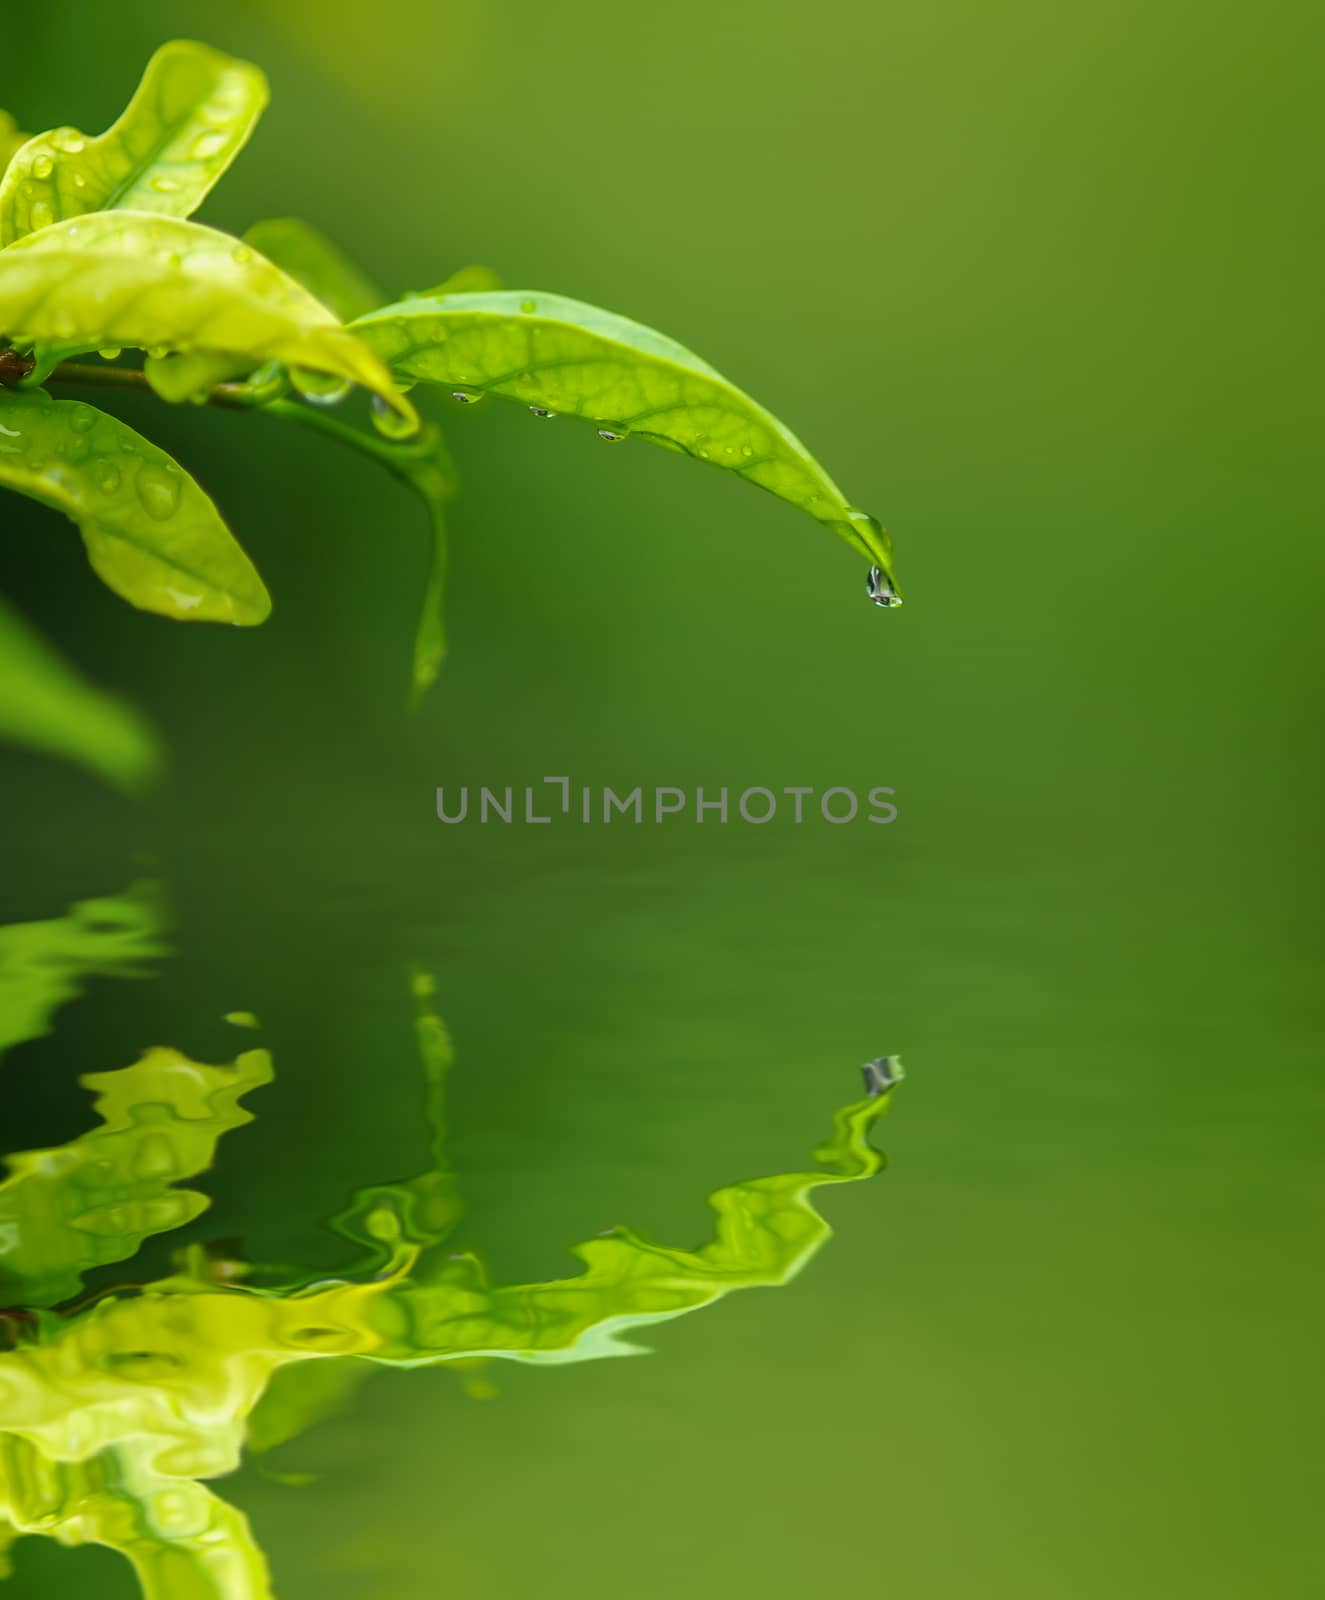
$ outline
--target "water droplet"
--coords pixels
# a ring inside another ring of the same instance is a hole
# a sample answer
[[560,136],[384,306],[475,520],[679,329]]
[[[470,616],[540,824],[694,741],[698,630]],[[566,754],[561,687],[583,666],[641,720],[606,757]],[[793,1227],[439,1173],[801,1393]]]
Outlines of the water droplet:
[[482,392],[470,389],[457,388],[452,391],[452,398],[458,402],[465,404],[473,404],[479,402],[483,397]]
[[754,452],[753,447],[747,444],[743,446],[741,451],[742,455],[748,458],[753,456]]
[[418,421],[410,415],[402,415],[385,399],[379,395],[373,395],[370,404],[372,421],[377,431],[385,437],[396,439],[402,439],[410,437],[418,430]]
[[50,204],[44,201],[37,201],[31,206],[30,217],[32,231],[36,231],[52,225],[54,221],[54,213]]
[[49,154],[43,153],[33,159],[32,168],[33,175],[39,180],[45,180],[50,177],[54,169],[54,160]]
[[92,407],[77,402],[75,408],[70,414],[70,427],[75,433],[84,434],[90,431],[95,424],[97,414]]
[[225,133],[213,131],[201,134],[195,141],[190,152],[192,158],[198,160],[206,160],[220,153],[225,147],[227,140]]
[[102,493],[110,495],[120,488],[121,478],[119,473],[113,466],[107,466],[101,472],[98,478],[98,486]]
[[74,172],[73,179],[74,186],[78,189],[82,189],[86,187],[87,183],[87,177],[81,172]]
[[883,607],[890,607],[900,604],[899,598],[885,580],[882,570],[875,566],[870,569],[867,579],[867,593],[874,604]]
[[349,380],[294,367],[290,374],[293,386],[305,401],[317,407],[331,408],[343,403],[353,390],[353,384]]
[[102,359],[109,361],[115,361],[122,353],[122,348],[118,346],[106,346],[99,349],[98,353]]
[[624,424],[612,421],[600,421],[597,425],[597,433],[600,438],[608,442],[620,442],[628,436],[629,430]]
[[150,184],[151,188],[158,193],[167,194],[176,192],[179,186],[177,180],[163,176],[156,176],[151,179]]
[[155,360],[160,360],[165,358],[170,352],[170,347],[165,345],[155,345],[147,347],[146,354],[151,358]]
[[520,311],[525,314],[531,314],[537,311],[537,300],[529,298],[521,300],[519,304]]
[[551,419],[555,417],[556,413],[546,408],[535,405],[532,405],[528,408],[533,416],[543,419]]
[[231,258],[237,265],[245,265],[253,260],[253,251],[247,246],[241,244],[234,247],[231,252]]
[[168,520],[177,511],[181,493],[181,474],[178,468],[149,464],[143,466],[137,475],[136,490],[140,501],[150,516],[159,521]]
[[77,154],[85,147],[85,137],[74,128],[61,128],[53,132],[50,137],[51,142],[57,150],[67,154]]

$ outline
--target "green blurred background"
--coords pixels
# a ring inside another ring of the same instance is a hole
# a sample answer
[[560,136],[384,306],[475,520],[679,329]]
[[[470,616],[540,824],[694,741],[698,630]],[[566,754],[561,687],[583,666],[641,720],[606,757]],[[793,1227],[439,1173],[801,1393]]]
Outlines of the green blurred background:
[[[248,1471],[222,1488],[251,1511],[283,1596],[789,1597],[840,1589],[930,1600],[1305,1597],[1320,1593],[1320,692],[1314,645],[1325,566],[1315,510],[1318,364],[1306,359],[1319,288],[1318,8],[1286,5],[677,0],[664,8],[377,0],[377,4],[10,3],[0,20],[5,100],[24,126],[105,126],[162,39],[189,34],[262,63],[275,98],[254,142],[203,214],[224,228],[297,212],[343,242],[389,290],[426,286],[466,262],[606,305],[673,333],[768,403],[894,532],[905,610],[868,607],[859,558],[784,505],[666,454],[490,405],[448,418],[463,477],[449,596],[452,660],[420,716],[403,711],[424,535],[418,508],[367,464],[265,419],[116,403],[212,489],[274,591],[276,615],[255,632],[182,627],[130,612],[91,578],[74,532],[55,515],[7,497],[0,583],[85,670],[142,704],[170,739],[174,777],[138,806],[49,761],[3,752],[2,920],[43,916],[155,870],[173,895],[179,954],[156,984],[104,984],[7,1063],[6,1147],[70,1138],[88,1119],[74,1073],[120,1065],[157,1039],[215,1060],[236,1047],[224,1010],[260,1013],[279,1076],[222,1152],[200,1236],[240,1234],[253,1256],[338,1260],[323,1220],[355,1185],[418,1170],[425,1147],[403,969],[431,965],[459,1051],[453,1138],[477,1243],[503,1278],[562,1273],[565,1245],[621,1220],[680,1242],[703,1234],[708,1189],[803,1161],[867,1055],[900,1049],[912,1073],[881,1136],[894,1164],[880,1181],[829,1197],[838,1238],[792,1289],[741,1297],[660,1331],[649,1359],[498,1374],[500,1396],[478,1404],[440,1373],[384,1376],[282,1460],[319,1481],[298,1491]],[[590,784],[894,786],[901,815],[894,827],[442,828],[432,816],[435,784],[535,782],[549,772]],[[27,1542],[10,1595],[133,1592],[113,1558]]]

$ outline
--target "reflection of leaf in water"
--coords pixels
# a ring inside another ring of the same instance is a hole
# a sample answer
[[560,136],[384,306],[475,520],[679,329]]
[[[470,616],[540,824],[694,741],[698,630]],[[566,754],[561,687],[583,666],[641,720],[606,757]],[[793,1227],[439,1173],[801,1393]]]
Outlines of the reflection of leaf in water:
[[78,902],[61,918],[0,927],[0,1051],[50,1032],[52,1013],[80,993],[81,980],[91,975],[133,977],[147,976],[143,966],[168,954],[160,936],[163,918],[159,892],[154,885],[140,882],[121,895]]
[[84,1076],[79,1082],[97,1095],[94,1107],[103,1124],[60,1148],[24,1152],[8,1157],[10,1175],[0,1182],[0,1303],[35,1307],[52,1306],[77,1294],[83,1275],[95,1267],[132,1258],[147,1237],[183,1226],[210,1204],[204,1194],[174,1187],[176,1180],[200,1174],[211,1165],[219,1135],[252,1119],[238,1103],[243,1093],[272,1079],[270,1058],[264,1050],[241,1054],[232,1067],[195,1063],[175,1050],[159,1047],[147,1051],[139,1062],[122,1070]]
[[[694,1251],[654,1245],[623,1229],[575,1248],[586,1269],[573,1279],[493,1288],[476,1258],[441,1248],[461,1214],[457,1187],[445,1157],[444,1089],[453,1054],[426,974],[412,978],[434,1164],[418,1178],[362,1190],[339,1222],[343,1232],[374,1249],[358,1281],[325,1280],[276,1291],[250,1286],[235,1262],[220,1270],[196,1247],[177,1275],[133,1292],[111,1291],[77,1314],[41,1312],[16,1325],[18,1343],[0,1353],[0,1562],[14,1533],[42,1533],[69,1544],[97,1542],[124,1553],[138,1574],[146,1600],[270,1600],[267,1566],[242,1513],[212,1495],[201,1482],[236,1469],[245,1448],[264,1453],[334,1412],[376,1366],[473,1365],[476,1358],[561,1363],[631,1352],[625,1331],[684,1314],[741,1288],[787,1284],[831,1235],[810,1199],[815,1187],[867,1178],[883,1164],[867,1137],[899,1072],[866,1073],[872,1097],[841,1111],[815,1171],[751,1180],[714,1193],[716,1237]],[[266,1052],[248,1052],[231,1068],[203,1066],[160,1048],[129,1069],[89,1077],[105,1125],[64,1150],[20,1156],[0,1193],[0,1249],[29,1306],[68,1296],[89,1265],[130,1256],[144,1237],[192,1217],[207,1202],[170,1184],[208,1166],[220,1133],[249,1119],[238,1097],[272,1075]]]

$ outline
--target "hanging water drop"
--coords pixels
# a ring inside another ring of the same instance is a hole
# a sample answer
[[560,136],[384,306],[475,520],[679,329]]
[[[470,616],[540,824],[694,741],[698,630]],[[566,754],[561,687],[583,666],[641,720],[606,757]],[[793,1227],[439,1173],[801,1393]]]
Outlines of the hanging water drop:
[[308,403],[318,407],[331,408],[343,403],[353,390],[352,381],[300,368],[292,368],[290,372],[291,381],[297,393]]
[[107,361],[115,361],[122,353],[122,348],[118,346],[104,346],[99,349],[98,353],[101,358]]
[[44,181],[50,177],[54,169],[54,159],[48,154],[44,153],[37,156],[33,161],[31,170],[36,178]]
[[867,580],[867,593],[874,604],[883,607],[891,607],[900,603],[899,598],[886,581],[881,568],[875,566],[870,569]]
[[373,424],[377,431],[385,437],[398,440],[411,437],[417,432],[419,424],[416,416],[408,412],[403,415],[389,404],[381,395],[373,395],[370,404],[370,411]]
[[556,413],[546,408],[535,405],[530,405],[529,409],[532,415],[538,418],[545,419],[551,419],[555,417]]
[[613,421],[599,421],[596,429],[598,437],[608,442],[620,442],[628,436],[629,430],[624,424]]
[[463,404],[473,404],[479,402],[483,397],[481,391],[465,388],[457,388],[452,390],[452,398],[456,401]]

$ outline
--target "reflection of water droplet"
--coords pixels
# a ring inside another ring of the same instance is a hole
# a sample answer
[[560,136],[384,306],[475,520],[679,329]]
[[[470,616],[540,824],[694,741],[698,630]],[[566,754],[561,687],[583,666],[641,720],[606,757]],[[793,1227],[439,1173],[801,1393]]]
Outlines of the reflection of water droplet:
[[179,506],[181,491],[181,474],[178,468],[148,463],[139,471],[136,482],[137,495],[144,508],[155,520],[164,521],[173,516]]
[[533,299],[524,299],[519,302],[519,308],[522,313],[527,314],[533,314],[537,309],[537,302]]
[[899,598],[885,580],[882,570],[875,566],[870,569],[867,579],[867,592],[872,602],[880,607],[890,607],[901,603]]
[[600,438],[608,442],[618,442],[623,440],[628,436],[629,430],[624,424],[612,421],[600,421],[597,426],[597,433]]
[[70,427],[75,433],[84,434],[90,431],[96,422],[96,412],[92,407],[81,403],[75,403],[75,407],[69,415]]
[[35,157],[32,164],[33,175],[40,180],[45,180],[50,177],[54,169],[54,160],[49,154],[43,153]]
[[410,438],[417,430],[417,421],[409,415],[402,415],[396,410],[380,395],[373,395],[370,404],[371,415],[374,426],[383,436],[394,439]]
[[150,181],[150,185],[153,190],[159,193],[168,194],[176,192],[179,187],[177,180],[163,176],[155,176]]
[[118,346],[104,346],[99,349],[98,353],[102,359],[109,361],[115,361],[122,353],[122,348]]
[[452,391],[452,398],[458,402],[465,404],[473,404],[478,402],[484,397],[480,391],[470,389],[458,388]]
[[190,152],[193,159],[206,160],[220,153],[226,146],[226,137],[224,133],[214,131],[201,134],[195,141]]
[[539,418],[546,419],[554,418],[556,414],[552,411],[546,408],[535,405],[531,405],[529,409],[532,415]]

